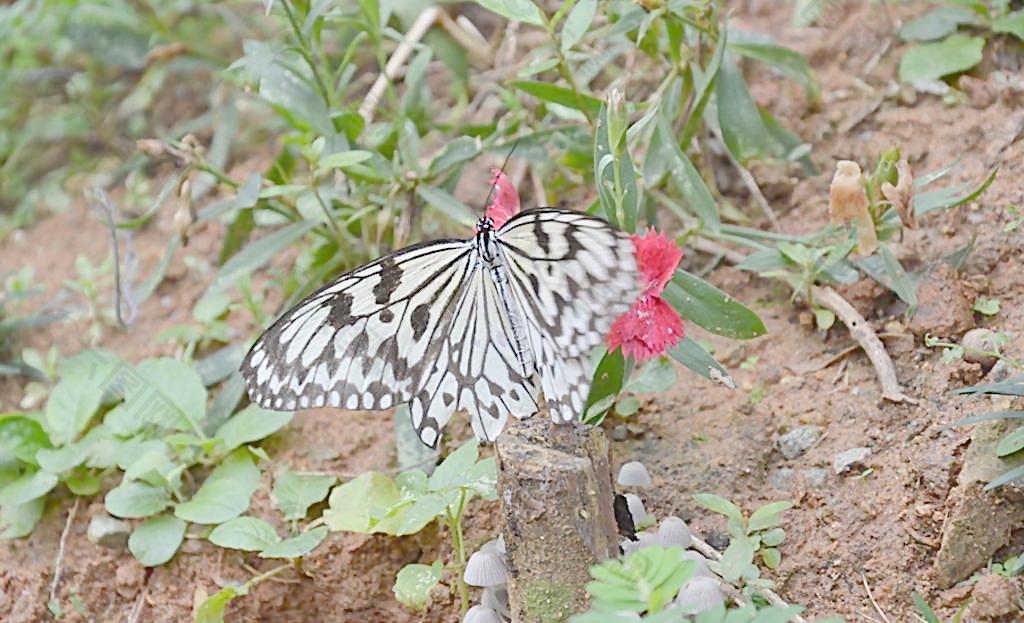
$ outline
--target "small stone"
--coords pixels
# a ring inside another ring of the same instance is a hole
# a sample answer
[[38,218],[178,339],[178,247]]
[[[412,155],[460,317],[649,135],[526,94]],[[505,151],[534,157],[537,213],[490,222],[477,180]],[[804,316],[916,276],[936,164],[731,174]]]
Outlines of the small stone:
[[795,474],[795,470],[788,468],[780,468],[769,475],[768,481],[771,486],[781,491],[788,491],[792,489],[794,485]]
[[793,459],[803,454],[815,444],[820,438],[822,429],[817,426],[810,425],[796,428],[785,434],[780,437],[777,442],[778,447],[783,456],[787,459]]
[[727,533],[712,530],[707,533],[706,542],[713,548],[721,552],[728,548],[731,541]]
[[974,327],[974,313],[960,277],[952,267],[943,262],[928,271],[919,281],[916,288],[918,307],[909,324],[909,329],[918,336],[928,335],[946,338],[958,337]]
[[610,438],[615,441],[624,441],[628,438],[629,432],[627,426],[623,424],[619,424],[612,429],[609,434]]
[[104,512],[101,512],[92,516],[87,529],[87,538],[95,544],[112,549],[118,549],[127,547],[128,538],[132,530],[131,526],[128,522],[117,519]]
[[833,469],[836,474],[842,474],[854,468],[863,467],[863,462],[871,453],[873,449],[866,447],[856,447],[837,454],[833,460]]
[[134,595],[145,579],[144,567],[134,559],[130,559],[121,563],[117,568],[115,573],[116,589],[119,595],[126,598]]
[[998,96],[998,88],[993,84],[987,81],[972,77],[973,76],[964,75],[959,78],[958,83],[960,90],[967,94],[972,107],[979,109],[987,108],[993,104]]
[[986,376],[986,380],[995,383],[997,383],[1005,381],[1015,374],[1014,369],[1004,360],[998,360],[993,366]]
[[811,488],[819,489],[826,486],[828,479],[828,474],[827,470],[819,468],[810,468],[801,471],[801,473],[807,486]]
[[977,351],[984,351],[988,353],[999,353],[999,347],[994,333],[988,329],[977,328],[968,331],[962,339],[961,344],[964,349],[963,359],[967,362],[979,364],[986,373],[995,365],[998,359],[995,355],[982,353]]
[[988,574],[981,577],[974,586],[971,594],[972,598],[968,612],[968,620],[991,621],[1020,621],[1019,615],[1021,611],[1019,604],[1021,593],[1015,582],[1011,579],[995,574]]

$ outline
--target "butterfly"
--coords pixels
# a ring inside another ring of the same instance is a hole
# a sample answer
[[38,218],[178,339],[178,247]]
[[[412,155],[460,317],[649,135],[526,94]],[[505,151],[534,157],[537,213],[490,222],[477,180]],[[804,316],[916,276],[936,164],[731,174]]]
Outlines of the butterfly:
[[491,216],[480,217],[473,238],[429,241],[406,247],[344,274],[298,303],[272,324],[252,346],[241,366],[250,399],[261,407],[279,410],[328,406],[354,410],[386,410],[407,402],[412,424],[424,444],[435,448],[445,425],[455,411],[466,411],[477,438],[492,442],[501,431],[509,415],[524,419],[546,407],[554,422],[571,422],[582,414],[590,385],[590,353],[604,338],[615,318],[627,310],[641,290],[631,238],[600,218],[566,209],[537,208],[521,211],[496,228]]

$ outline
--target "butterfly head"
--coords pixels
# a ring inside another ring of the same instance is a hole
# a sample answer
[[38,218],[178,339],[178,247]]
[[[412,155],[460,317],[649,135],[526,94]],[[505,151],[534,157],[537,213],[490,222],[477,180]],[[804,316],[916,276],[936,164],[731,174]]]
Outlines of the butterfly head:
[[478,221],[476,228],[478,232],[489,232],[494,230],[494,220],[489,216],[482,216]]

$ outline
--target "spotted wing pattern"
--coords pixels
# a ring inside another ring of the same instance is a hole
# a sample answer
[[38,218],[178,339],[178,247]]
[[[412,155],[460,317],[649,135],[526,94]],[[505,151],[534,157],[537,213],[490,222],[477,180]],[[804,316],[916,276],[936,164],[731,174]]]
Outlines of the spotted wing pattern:
[[589,391],[591,375],[589,353],[604,340],[613,321],[635,301],[640,290],[632,242],[629,237],[602,220],[579,212],[548,208],[523,211],[509,221],[496,233],[507,263],[511,293],[525,317],[528,336],[549,413],[556,422],[567,422],[581,416]]

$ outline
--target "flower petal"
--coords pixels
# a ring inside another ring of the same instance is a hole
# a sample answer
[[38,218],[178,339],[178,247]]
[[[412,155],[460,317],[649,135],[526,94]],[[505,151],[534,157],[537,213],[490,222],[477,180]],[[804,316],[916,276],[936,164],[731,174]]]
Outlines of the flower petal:
[[685,331],[682,321],[677,311],[659,296],[651,294],[643,294],[630,309],[613,323],[608,338],[610,350],[621,347],[624,356],[631,356],[639,361],[662,355],[684,337]]
[[642,236],[633,234],[632,238],[634,243],[638,267],[644,279],[648,283],[647,294],[660,294],[673,275],[683,255],[683,251],[663,234],[658,232],[653,228],[649,228]]

